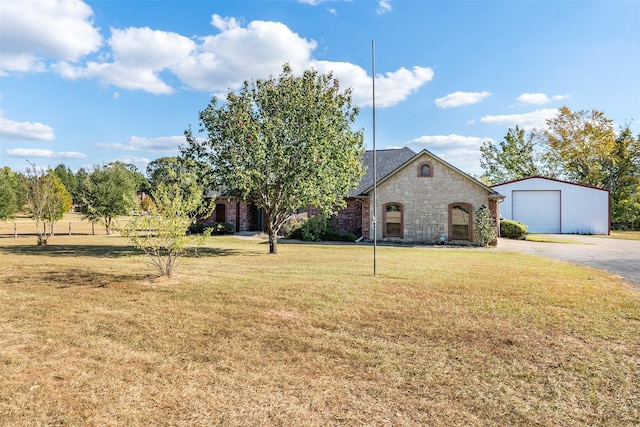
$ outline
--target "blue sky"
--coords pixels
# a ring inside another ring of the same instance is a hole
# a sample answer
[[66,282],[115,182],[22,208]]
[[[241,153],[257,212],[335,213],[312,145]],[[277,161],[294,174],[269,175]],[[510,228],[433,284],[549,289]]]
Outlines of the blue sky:
[[501,141],[510,127],[539,128],[564,104],[573,110],[601,110],[618,125],[630,122],[635,135],[640,133],[640,1],[526,0],[382,0],[325,1],[321,0],[239,1],[219,0],[0,0],[0,164],[22,172],[30,162],[46,167],[63,163],[75,171],[117,160],[132,163],[144,172],[148,161],[177,154],[186,127],[198,128],[198,112],[205,108],[213,95],[224,96],[228,88],[238,88],[244,80],[253,80],[279,73],[284,62],[289,62],[296,73],[312,67],[322,72],[332,71],[343,87],[353,87],[353,102],[362,108],[354,129],[363,129],[368,148],[372,148],[371,45],[375,39],[377,149],[408,146],[416,150],[426,148],[465,172],[481,175],[479,147],[484,140]]

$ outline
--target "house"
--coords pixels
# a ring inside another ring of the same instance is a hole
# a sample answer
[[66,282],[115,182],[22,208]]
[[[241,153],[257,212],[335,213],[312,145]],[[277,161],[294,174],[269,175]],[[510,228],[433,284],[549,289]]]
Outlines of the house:
[[264,218],[262,210],[257,208],[254,204],[241,201],[234,195],[228,196],[216,196],[215,201],[215,210],[210,218],[198,221],[205,225],[210,225],[225,222],[231,224],[233,232],[254,231],[264,231]]
[[[480,238],[473,232],[474,213],[483,206],[488,207],[496,221],[499,217],[498,202],[504,198],[497,191],[485,185],[426,150],[417,153],[407,147],[399,149],[376,150],[377,185],[376,189],[377,219],[376,228],[378,241],[436,243],[443,238],[448,241],[460,243],[480,243]],[[374,194],[373,151],[367,151],[362,158],[366,172],[357,188],[350,191],[346,200],[347,206],[329,219],[329,227],[346,232],[351,232],[368,240],[373,240],[373,198]],[[319,214],[317,210],[309,209],[309,215]]]
[[505,200],[500,209],[504,219],[516,220],[528,226],[528,231],[534,233],[602,234],[610,234],[610,192],[607,190],[539,176],[535,176],[492,186],[493,189],[505,195]]

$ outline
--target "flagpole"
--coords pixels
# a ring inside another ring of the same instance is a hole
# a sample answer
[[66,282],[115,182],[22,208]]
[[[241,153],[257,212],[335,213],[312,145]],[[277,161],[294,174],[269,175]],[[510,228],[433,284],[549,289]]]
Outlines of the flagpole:
[[372,40],[372,90],[373,112],[373,180],[374,184],[373,191],[373,219],[372,223],[373,229],[373,245],[374,249],[373,254],[373,275],[376,276],[377,236],[377,164],[376,141],[376,114],[375,91],[375,40]]

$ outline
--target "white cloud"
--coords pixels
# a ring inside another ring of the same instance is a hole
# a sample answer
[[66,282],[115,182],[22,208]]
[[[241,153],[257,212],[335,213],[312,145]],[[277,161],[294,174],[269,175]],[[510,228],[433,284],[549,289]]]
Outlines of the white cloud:
[[[434,73],[431,68],[417,66],[410,70],[404,68],[376,76],[376,107],[386,107],[394,105],[404,100],[413,92],[417,90],[427,82],[432,81]],[[372,100],[373,83],[371,78],[364,69],[359,66],[345,62],[313,61],[309,66],[322,73],[333,72],[334,77],[338,78],[341,88],[353,88],[352,98],[354,103],[360,107],[372,105]]]
[[64,61],[52,67],[64,77],[72,79],[85,78],[97,78],[109,84],[122,88],[134,90],[143,90],[156,94],[168,94],[173,93],[174,89],[164,82],[157,73],[187,59],[196,46],[195,42],[185,37],[175,33],[153,30],[145,28],[112,29],[112,36],[109,41],[115,62],[89,62],[83,67],[72,66]]
[[0,28],[0,67],[3,74],[10,71],[23,72],[45,71],[45,59],[69,61],[77,61],[82,57],[97,50],[102,43],[102,38],[93,24],[93,10],[81,0],[22,0],[18,1],[0,1],[0,14],[2,21]]
[[542,93],[524,93],[516,98],[516,101],[521,104],[530,104],[541,105],[549,103],[553,101],[559,100],[563,100],[569,98],[569,95],[556,95],[549,98],[546,94]]
[[11,139],[30,140],[40,140],[47,141],[55,139],[55,134],[53,128],[47,125],[37,122],[20,122],[9,119],[4,116],[4,112],[0,110],[0,136]]
[[143,157],[129,156],[118,158],[112,161],[119,161],[126,164],[132,164],[136,166],[140,171],[146,170],[146,166],[151,162],[151,159]]
[[84,153],[76,152],[54,152],[53,150],[43,149],[16,148],[17,149],[9,149],[5,151],[8,156],[30,158],[36,157],[39,158],[62,159],[82,159],[87,157]]
[[179,136],[148,138],[133,136],[125,143],[97,143],[96,146],[103,148],[114,149],[126,151],[159,152],[175,152],[177,153],[179,145],[185,143],[185,136]]
[[[372,94],[371,79],[366,70],[354,63],[318,61],[311,56],[317,45],[316,41],[302,37],[280,22],[254,20],[243,26],[236,18],[212,15],[211,24],[218,33],[193,40],[176,33],[154,30],[148,27],[119,29],[112,28],[107,50],[102,51],[92,60],[84,64],[73,63],[76,57],[64,56],[50,67],[66,79],[95,79],[118,88],[144,91],[156,94],[172,94],[176,89],[166,79],[171,72],[187,87],[212,93],[225,93],[229,88],[237,89],[247,80],[253,80],[279,74],[285,62],[290,63],[295,73],[312,67],[323,73],[331,71],[344,88],[352,88],[354,104],[361,106],[371,105]],[[376,103],[381,107],[396,105],[433,78],[433,69],[425,67],[416,66],[410,69],[402,68],[376,76]],[[76,1],[66,0],[75,4],[85,5]],[[25,65],[32,59],[24,57]],[[87,13],[92,13],[90,8],[86,8]],[[307,4],[319,4],[314,1]]]
[[217,28],[221,30],[219,34],[204,37],[196,52],[187,59],[174,67],[173,70],[179,78],[193,88],[212,92],[225,91],[229,88],[239,88],[244,80],[260,78],[279,73],[283,63],[289,62],[295,70],[303,69],[308,64],[312,51],[318,46],[314,40],[308,41],[292,31],[283,23],[267,21],[253,21],[243,28],[238,25],[234,18],[224,18],[214,15],[212,20]]
[[441,148],[453,149],[454,148],[467,148],[472,147],[477,148],[486,140],[492,141],[492,138],[485,138],[469,136],[463,136],[455,134],[450,134],[448,135],[440,135],[422,136],[408,142],[407,145],[411,145],[415,146],[419,149],[425,148],[430,151]]
[[489,124],[493,124],[511,127],[515,127],[517,125],[521,128],[528,130],[539,127],[545,126],[546,120],[554,117],[558,114],[558,109],[540,109],[529,113],[505,115],[491,115],[482,117],[481,122]]
[[56,71],[65,78],[73,79],[88,78],[95,78],[107,83],[121,88],[133,90],[143,90],[155,94],[170,94],[174,92],[173,88],[165,83],[156,73],[153,69],[142,67],[129,67],[120,63],[106,63],[88,62],[85,67],[77,67],[67,63],[62,62],[52,66]]
[[437,99],[434,101],[436,105],[442,108],[449,108],[462,106],[467,105],[475,104],[479,102],[485,98],[491,95],[491,93],[486,91],[480,92],[465,92],[457,91],[453,93]]
[[143,67],[158,71],[178,63],[187,58],[191,52],[195,50],[196,46],[195,42],[188,38],[176,33],[155,30],[145,27],[143,28],[128,28],[124,30],[112,29],[112,35],[109,41],[115,62],[130,67]]
[[379,0],[378,7],[376,11],[377,14],[382,15],[392,11],[391,0]]
[[460,170],[472,176],[481,176],[483,172],[480,166],[479,160],[481,156],[481,153],[479,149],[464,148],[458,148],[434,153],[447,162]]

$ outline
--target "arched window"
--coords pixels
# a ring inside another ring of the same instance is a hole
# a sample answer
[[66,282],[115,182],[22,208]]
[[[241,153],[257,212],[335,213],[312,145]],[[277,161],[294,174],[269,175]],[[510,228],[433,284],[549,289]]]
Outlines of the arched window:
[[472,240],[472,212],[471,205],[467,203],[454,203],[449,205],[448,212],[449,210],[449,240]]
[[418,170],[418,176],[421,177],[432,177],[433,170],[431,164],[426,162],[420,164]]
[[403,238],[403,208],[402,204],[396,203],[388,203],[383,206],[383,238]]

